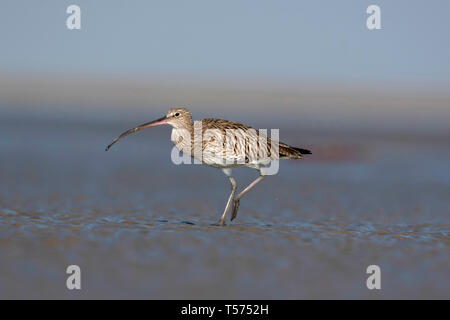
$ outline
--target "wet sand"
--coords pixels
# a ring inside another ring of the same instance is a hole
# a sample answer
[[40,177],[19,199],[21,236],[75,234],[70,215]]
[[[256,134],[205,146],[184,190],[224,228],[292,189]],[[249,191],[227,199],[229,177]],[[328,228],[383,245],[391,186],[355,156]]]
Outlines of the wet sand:
[[[224,228],[211,226],[219,217],[229,192],[228,181],[219,170],[198,165],[176,166],[170,160],[169,128],[147,131],[126,138],[108,152],[103,151],[107,143],[125,128],[119,125],[73,125],[60,122],[52,124],[34,119],[25,125],[3,121],[0,127],[0,257],[0,298],[133,298],[280,299],[323,298],[450,298],[450,151],[444,139],[419,144],[406,140],[381,137],[369,139],[356,135],[302,136],[314,154],[305,161],[282,162],[278,175],[267,178],[243,199],[237,220]],[[82,272],[82,291],[66,290],[66,267],[72,264],[80,265]],[[373,264],[380,265],[382,273],[382,291],[366,289],[366,267]],[[238,169],[235,173],[240,189],[257,175],[253,170]],[[297,143],[298,129],[280,130],[283,142]]]

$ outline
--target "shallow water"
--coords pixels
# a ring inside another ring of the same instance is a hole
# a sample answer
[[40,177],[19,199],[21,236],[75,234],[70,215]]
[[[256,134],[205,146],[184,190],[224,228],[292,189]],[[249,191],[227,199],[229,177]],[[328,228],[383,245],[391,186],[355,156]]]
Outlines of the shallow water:
[[[304,136],[314,154],[305,161],[282,162],[279,174],[269,177],[243,198],[237,219],[224,228],[211,226],[220,216],[230,189],[227,179],[219,170],[197,165],[176,166],[170,162],[170,130],[166,128],[142,132],[121,141],[108,152],[103,149],[124,127],[109,125],[50,123],[37,121],[25,124],[2,121],[0,132],[0,298],[221,298],[225,299],[258,298],[280,299],[317,298],[450,298],[450,150],[448,142],[430,143],[380,138],[368,139],[349,136]],[[66,290],[66,267],[72,264],[80,265],[82,272],[82,291]],[[368,290],[366,268],[373,264],[380,265],[382,273],[382,290]],[[256,177],[256,171],[239,169],[234,173],[240,188]],[[296,144],[296,130],[290,130],[286,136],[280,130],[282,141]],[[329,154],[329,150],[347,150],[345,157]]]

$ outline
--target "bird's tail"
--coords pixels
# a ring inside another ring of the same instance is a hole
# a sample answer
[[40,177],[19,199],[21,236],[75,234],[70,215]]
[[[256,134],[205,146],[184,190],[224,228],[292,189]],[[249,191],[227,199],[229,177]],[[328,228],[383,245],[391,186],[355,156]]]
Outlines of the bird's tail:
[[280,143],[279,148],[279,153],[281,160],[282,158],[297,159],[302,159],[304,155],[308,154],[312,154],[313,153],[309,150],[301,148],[294,147]]
[[312,153],[310,150],[306,149],[299,148],[293,147],[291,148],[295,150],[298,152],[299,152],[303,155],[309,154],[313,154]]

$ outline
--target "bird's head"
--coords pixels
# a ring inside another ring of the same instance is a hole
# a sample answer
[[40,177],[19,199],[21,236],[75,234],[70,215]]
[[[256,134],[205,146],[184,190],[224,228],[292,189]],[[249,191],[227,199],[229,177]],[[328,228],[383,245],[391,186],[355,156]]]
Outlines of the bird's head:
[[190,112],[185,108],[171,108],[167,113],[165,119],[166,117],[166,123],[177,129],[184,128],[188,129],[192,122],[192,117]]
[[192,124],[192,117],[189,111],[185,108],[172,108],[167,112],[166,116],[150,122],[145,123],[141,125],[123,132],[120,136],[113,140],[112,143],[107,146],[106,151],[108,151],[110,147],[122,138],[130,134],[149,127],[165,124],[168,124],[177,129],[182,128],[189,128]]

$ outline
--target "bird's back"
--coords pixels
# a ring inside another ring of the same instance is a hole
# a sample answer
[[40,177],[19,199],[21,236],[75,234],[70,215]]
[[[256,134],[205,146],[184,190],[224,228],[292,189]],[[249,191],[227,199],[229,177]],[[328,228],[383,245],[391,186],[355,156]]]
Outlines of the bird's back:
[[[303,154],[309,154],[309,150],[292,147],[282,142],[273,141],[253,128],[238,122],[213,118],[209,118],[194,122],[193,133],[191,136],[191,157],[200,158],[200,155],[196,156],[195,151],[201,150],[201,161],[206,164],[217,167],[223,167],[244,166],[257,167],[263,162],[267,163],[273,160],[284,159],[299,159],[303,158]],[[179,149],[181,145],[176,143],[177,138],[177,134],[172,132],[172,140]],[[275,151],[278,146],[278,152]]]

